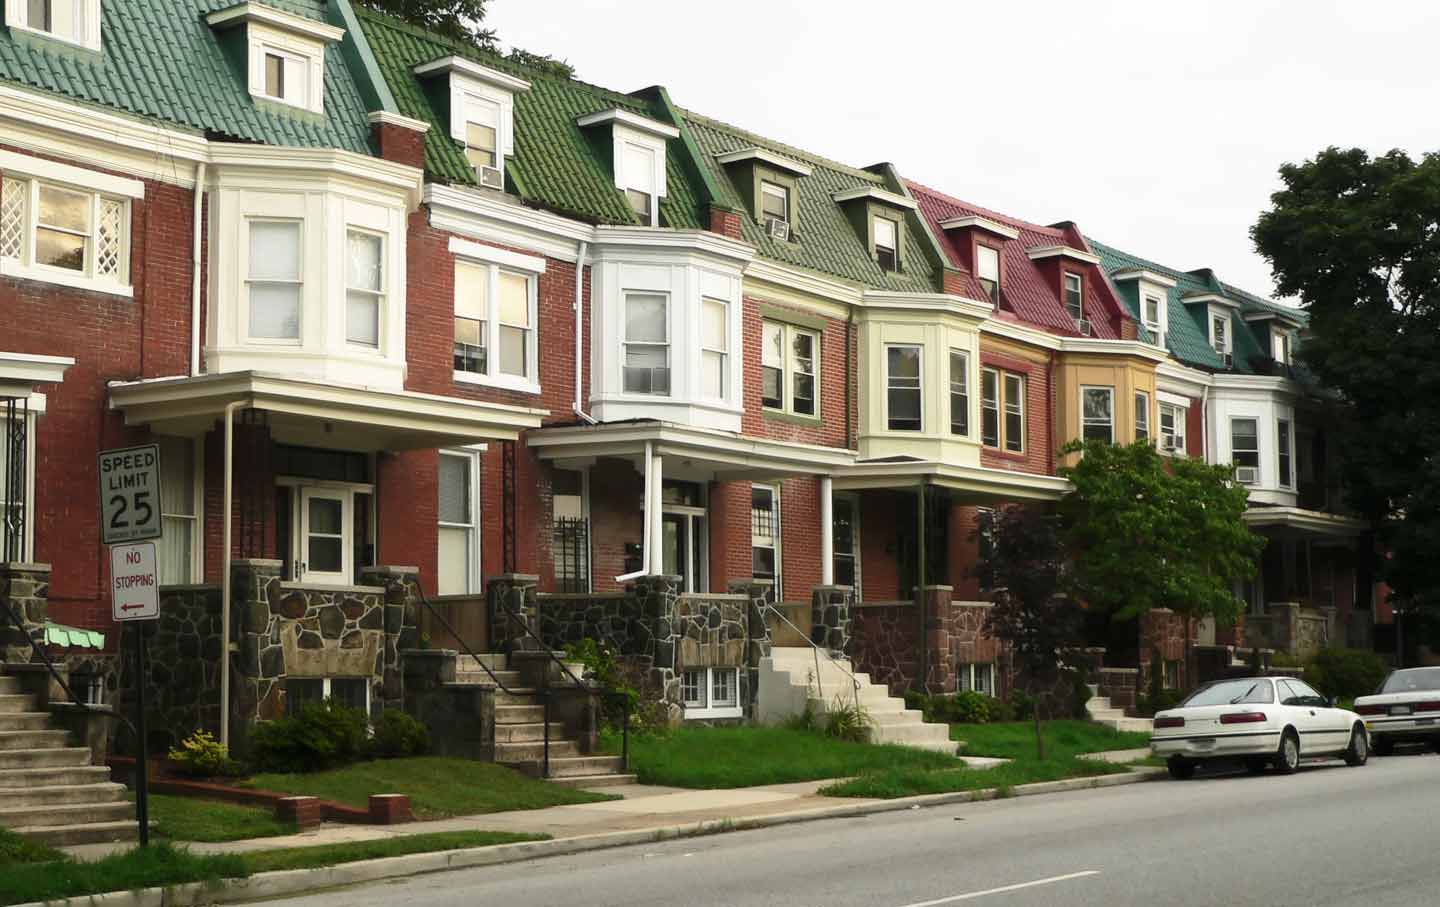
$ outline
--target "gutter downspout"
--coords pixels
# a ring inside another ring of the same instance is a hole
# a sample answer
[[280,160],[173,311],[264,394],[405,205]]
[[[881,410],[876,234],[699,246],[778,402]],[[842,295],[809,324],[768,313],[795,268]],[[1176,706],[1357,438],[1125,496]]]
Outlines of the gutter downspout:
[[597,424],[597,420],[584,411],[582,398],[584,337],[583,332],[583,295],[584,273],[588,249],[588,242],[582,240],[578,244],[576,267],[574,308],[575,318],[575,371],[573,412],[588,424]]
[[220,745],[229,748],[231,611],[232,580],[231,575],[232,553],[233,465],[233,436],[234,414],[239,408],[249,406],[249,401],[234,401],[227,404],[224,411],[223,497],[222,512],[222,575],[221,622],[222,648],[220,682]]
[[1201,411],[1202,415],[1202,457],[1206,463],[1210,463],[1209,450],[1209,443],[1210,421],[1208,417],[1208,407],[1209,385],[1202,385]]
[[616,581],[620,583],[628,583],[650,572],[650,562],[654,521],[653,516],[654,509],[658,507],[659,494],[654,482],[654,454],[652,441],[646,441],[644,451],[644,488],[643,497],[642,558],[640,570],[617,576]]
[[192,222],[193,226],[192,247],[192,264],[191,285],[192,289],[191,312],[191,361],[190,376],[195,377],[201,375],[200,362],[200,343],[201,295],[200,279],[202,263],[201,245],[204,192],[207,164],[203,161],[197,164],[195,183]]

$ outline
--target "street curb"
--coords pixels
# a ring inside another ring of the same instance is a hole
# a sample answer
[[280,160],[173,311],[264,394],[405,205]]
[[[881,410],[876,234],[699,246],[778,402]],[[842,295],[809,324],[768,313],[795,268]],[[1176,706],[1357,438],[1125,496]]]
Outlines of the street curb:
[[[891,812],[1004,798],[996,788],[898,798],[745,818],[722,818],[687,824],[439,852],[422,853],[347,863],[330,867],[262,873],[247,878],[208,883],[193,883],[22,904],[16,907],[186,907],[288,897],[336,887],[450,870],[480,867],[732,831],[749,830],[835,818],[858,817]],[[1129,773],[1033,783],[1010,788],[1007,797],[1030,796],[1126,785],[1153,780],[1163,775],[1165,770],[1141,767]]]

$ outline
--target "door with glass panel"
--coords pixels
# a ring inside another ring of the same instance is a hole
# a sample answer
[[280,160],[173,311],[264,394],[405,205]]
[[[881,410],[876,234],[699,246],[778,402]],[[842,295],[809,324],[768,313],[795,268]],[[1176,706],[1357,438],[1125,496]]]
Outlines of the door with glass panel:
[[349,538],[351,493],[348,489],[301,488],[300,497],[300,579],[308,583],[353,584],[352,556]]
[[680,588],[682,592],[707,592],[704,519],[703,513],[675,512],[668,511],[662,514],[661,541],[665,574],[681,577]]
[[861,601],[859,530],[858,520],[859,514],[858,498],[852,495],[835,494],[832,500],[832,531],[834,578],[835,584],[853,587],[855,601]]

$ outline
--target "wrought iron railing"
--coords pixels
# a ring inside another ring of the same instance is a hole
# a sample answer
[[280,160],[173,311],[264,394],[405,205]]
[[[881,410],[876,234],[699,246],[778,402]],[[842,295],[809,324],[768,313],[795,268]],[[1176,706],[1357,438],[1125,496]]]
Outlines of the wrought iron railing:
[[766,610],[772,612],[810,645],[813,651],[815,660],[815,675],[818,697],[824,702],[823,676],[820,667],[820,654],[824,654],[836,668],[849,677],[852,687],[853,701],[858,715],[861,711],[859,695],[861,685],[856,676],[839,661],[829,649],[824,649],[816,644],[809,634],[803,631],[786,617],[777,607],[767,601],[765,605]]
[[557,517],[554,522],[552,545],[555,569],[555,579],[559,592],[571,594],[589,592],[589,554],[590,548],[589,521],[582,517]]
[[0,425],[0,553],[5,563],[29,560],[26,549],[27,527],[28,467],[28,399],[19,397],[4,397],[3,421]]

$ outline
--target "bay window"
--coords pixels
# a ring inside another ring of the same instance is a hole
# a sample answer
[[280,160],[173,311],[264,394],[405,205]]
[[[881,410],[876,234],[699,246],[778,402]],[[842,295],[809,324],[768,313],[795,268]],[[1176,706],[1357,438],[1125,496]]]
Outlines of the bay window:
[[248,276],[246,282],[249,304],[248,332],[250,339],[299,342],[301,335],[301,316],[303,289],[303,276],[301,246],[302,228],[300,221],[249,219],[248,224]]
[[1135,440],[1148,440],[1150,433],[1150,398],[1148,393],[1141,391],[1136,391],[1134,396],[1135,414]]
[[478,499],[479,456],[477,450],[441,451],[439,458],[438,491],[438,527],[437,594],[470,594],[479,592]]
[[780,322],[766,320],[762,326],[762,404],[764,408],[804,416],[815,416],[817,412],[816,386],[819,346],[819,336],[816,332]]
[[508,269],[498,264],[457,259],[455,265],[454,329],[453,362],[456,380],[487,384],[533,393],[539,392],[538,361],[536,279],[533,274]]
[[379,348],[381,331],[381,314],[384,309],[385,292],[384,273],[384,238],[377,234],[352,229],[347,231],[346,279],[346,339],[348,343],[371,348]]
[[921,431],[923,427],[922,420],[922,387],[921,366],[922,354],[920,345],[887,345],[886,350],[886,410],[887,428],[892,431]]
[[626,293],[625,298],[625,324],[623,361],[624,389],[626,393],[666,396],[670,395],[670,353],[668,319],[668,296],[655,293]]
[[969,430],[968,356],[964,352],[951,350],[949,355],[950,413],[950,430],[953,435],[968,436]]
[[1025,420],[1024,413],[1025,380],[1024,376],[991,368],[982,369],[982,445],[1017,453],[1024,451]]
[[725,400],[727,393],[727,380],[729,365],[728,341],[729,305],[724,301],[706,297],[701,301],[701,392],[705,397],[716,400]]
[[1293,459],[1291,421],[1281,418],[1277,423],[1277,447],[1279,476],[1278,483],[1282,488],[1292,488],[1294,484],[1292,463]]
[[1232,454],[1231,461],[1236,470],[1236,480],[1243,484],[1256,484],[1259,480],[1259,468],[1260,462],[1257,420],[1253,418],[1231,418],[1231,440]]
[[1114,389],[1110,387],[1081,387],[1082,437],[1086,442],[1096,440],[1109,443],[1114,441]]

